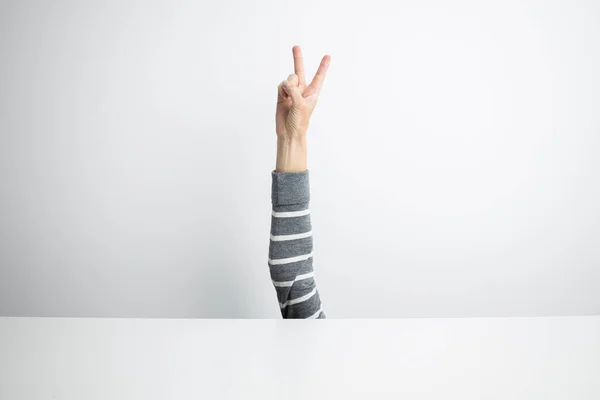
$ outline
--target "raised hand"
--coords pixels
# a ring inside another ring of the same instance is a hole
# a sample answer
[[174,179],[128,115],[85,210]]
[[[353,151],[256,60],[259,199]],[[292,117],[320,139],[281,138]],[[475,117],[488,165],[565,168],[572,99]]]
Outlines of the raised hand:
[[311,116],[316,105],[331,59],[329,55],[324,56],[316,73],[309,85],[306,84],[302,51],[299,45],[292,48],[294,63],[294,74],[290,74],[287,79],[278,84],[278,92],[276,112],[276,132],[278,140],[278,150],[276,171],[281,172],[287,172],[302,171],[306,169],[306,134]]
[[287,79],[281,82],[278,87],[278,93],[276,113],[276,132],[279,137],[283,136],[288,138],[295,137],[306,134],[310,118],[315,107],[327,72],[331,57],[328,54],[323,57],[316,74],[309,85],[306,84],[304,68],[303,55],[300,46],[294,46],[292,50],[294,61],[294,74],[290,74]]

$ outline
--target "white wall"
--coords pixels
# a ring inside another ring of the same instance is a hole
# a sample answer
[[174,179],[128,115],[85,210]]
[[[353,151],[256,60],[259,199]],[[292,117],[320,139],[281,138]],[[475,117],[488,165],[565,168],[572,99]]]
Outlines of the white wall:
[[0,2],[0,316],[279,317],[275,293],[268,274],[267,256],[270,221],[270,174],[275,162],[274,110],[277,84],[293,71],[291,46],[301,44],[311,77],[324,53],[332,55],[332,64],[308,133],[316,279],[328,317],[483,316],[579,315],[600,313],[600,6],[595,1],[452,1],[221,2],[177,1],[48,2],[38,1]]

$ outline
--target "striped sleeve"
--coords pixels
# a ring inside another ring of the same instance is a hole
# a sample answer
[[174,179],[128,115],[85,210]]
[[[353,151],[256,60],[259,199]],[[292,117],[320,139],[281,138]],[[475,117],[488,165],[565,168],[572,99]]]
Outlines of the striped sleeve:
[[322,319],[326,318],[316,286],[313,268],[313,240],[309,206],[310,197],[309,188],[309,174],[308,170],[301,172],[278,172],[272,170],[272,212],[268,263],[271,277],[277,296],[282,318],[305,318]]

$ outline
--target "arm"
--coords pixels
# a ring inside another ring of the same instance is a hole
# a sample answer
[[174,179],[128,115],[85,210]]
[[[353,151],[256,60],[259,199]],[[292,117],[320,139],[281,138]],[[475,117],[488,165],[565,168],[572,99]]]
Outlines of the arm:
[[330,59],[328,55],[324,56],[318,71],[310,85],[305,85],[301,49],[294,45],[293,52],[294,56],[295,72],[279,85],[276,119],[277,143],[277,155],[276,168],[271,172],[272,180],[272,188],[271,193],[272,209],[268,264],[272,281],[275,288],[281,312],[283,318],[326,318],[315,282],[313,267],[313,243],[309,204],[310,199],[309,172],[306,167],[307,144],[306,135],[309,119],[315,106]]
[[312,261],[313,241],[309,205],[309,179],[308,170],[301,172],[278,172],[272,172],[272,206],[271,229],[269,252],[269,263],[271,279],[275,287],[281,312],[283,318],[325,318],[315,280]]
[[[315,280],[313,268],[313,241],[309,205],[310,196],[309,185],[309,170],[298,172],[280,172],[276,170],[271,172],[272,178],[272,188],[271,192],[272,206],[271,226],[269,252],[269,265],[271,278],[276,291],[281,313],[283,318],[325,318]],[[306,157],[299,153],[293,153],[299,158]]]

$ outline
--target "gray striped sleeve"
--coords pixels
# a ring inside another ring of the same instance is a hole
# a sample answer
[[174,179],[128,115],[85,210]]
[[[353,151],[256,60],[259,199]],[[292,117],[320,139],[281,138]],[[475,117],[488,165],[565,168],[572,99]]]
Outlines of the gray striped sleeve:
[[272,209],[268,265],[270,270],[270,274],[277,296],[282,318],[315,318],[322,319],[326,318],[316,286],[313,268],[313,243],[312,230],[309,207],[310,195],[308,170],[301,172],[278,172],[272,170],[272,189],[271,193]]

